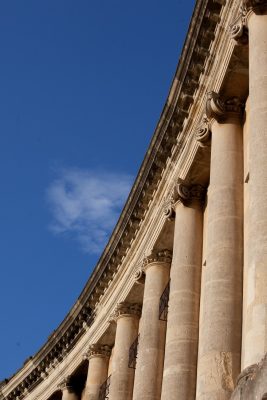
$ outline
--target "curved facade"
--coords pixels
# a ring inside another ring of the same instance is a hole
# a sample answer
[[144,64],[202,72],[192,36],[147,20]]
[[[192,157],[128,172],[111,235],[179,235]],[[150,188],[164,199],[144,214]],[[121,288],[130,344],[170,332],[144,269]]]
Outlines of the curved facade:
[[22,400],[192,400],[267,399],[267,391],[267,236],[267,0],[197,0],[185,43],[168,98],[148,150],[121,216],[106,248],[78,300],[62,323],[35,356],[26,361],[22,369],[9,379],[0,384],[0,400]]

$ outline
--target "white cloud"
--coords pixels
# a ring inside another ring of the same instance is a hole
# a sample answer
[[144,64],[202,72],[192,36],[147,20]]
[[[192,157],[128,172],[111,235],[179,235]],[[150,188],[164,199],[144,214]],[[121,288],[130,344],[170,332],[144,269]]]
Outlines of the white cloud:
[[66,234],[79,241],[84,251],[88,253],[99,253],[107,242],[109,235],[119,216],[120,212],[129,192],[132,182],[132,177],[126,174],[122,174],[106,172],[96,172],[74,168],[60,170],[58,176],[49,187],[47,191],[47,197],[53,216],[53,221],[50,227],[54,233],[59,235]]

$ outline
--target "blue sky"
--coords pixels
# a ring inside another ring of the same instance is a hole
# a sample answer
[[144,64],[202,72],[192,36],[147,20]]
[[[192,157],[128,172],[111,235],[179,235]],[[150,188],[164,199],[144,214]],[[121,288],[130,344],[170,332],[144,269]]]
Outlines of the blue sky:
[[165,102],[176,67],[194,5],[194,0],[137,0],[133,2],[122,0],[104,0],[100,2],[88,0],[10,0],[0,2],[0,181],[0,244],[1,287],[0,294],[0,380],[9,376],[22,366],[24,360],[35,353],[61,321],[80,293],[98,258],[116,221],[143,158]]

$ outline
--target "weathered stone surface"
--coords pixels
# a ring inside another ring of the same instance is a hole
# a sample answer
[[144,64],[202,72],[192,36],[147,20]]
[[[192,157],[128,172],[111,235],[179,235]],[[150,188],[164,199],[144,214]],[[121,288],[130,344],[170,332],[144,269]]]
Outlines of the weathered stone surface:
[[197,383],[197,399],[202,400],[213,399],[228,400],[234,388],[235,381],[240,371],[241,334],[242,318],[242,279],[243,257],[243,145],[241,119],[241,112],[239,101],[222,101],[216,93],[208,94],[208,113],[211,118],[215,118],[221,122],[214,121],[212,125],[211,168],[210,183],[207,202],[208,206],[206,265],[203,269],[201,298],[202,304],[202,312],[200,324]]
[[198,327],[201,273],[202,253],[203,221],[202,200],[204,193],[203,188],[198,186],[190,186],[182,185],[179,189],[180,196],[175,206],[175,226],[173,256],[171,271],[170,294],[167,331],[162,393],[161,400],[174,400],[178,398],[183,398],[189,400],[195,400],[196,373],[197,367],[198,339]]
[[161,387],[165,347],[166,321],[159,320],[159,308],[160,298],[169,280],[169,274],[171,258],[170,252],[165,250],[146,258],[144,262],[144,267],[146,276],[142,312],[142,316],[139,333],[140,335],[138,349],[134,389],[133,396],[133,400],[160,400],[161,396]]
[[131,345],[138,335],[139,319],[141,312],[140,306],[127,303],[120,303],[117,308],[116,312],[117,324],[114,349],[112,361],[112,369],[109,400],[131,400],[133,391],[134,379],[134,369],[129,368],[129,350]]

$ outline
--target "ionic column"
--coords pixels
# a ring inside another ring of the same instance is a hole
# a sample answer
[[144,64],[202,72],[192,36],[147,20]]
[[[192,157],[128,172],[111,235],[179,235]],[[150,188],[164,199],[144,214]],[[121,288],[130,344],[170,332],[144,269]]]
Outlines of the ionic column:
[[170,277],[170,292],[168,317],[163,382],[161,400],[175,400],[179,399],[188,400],[195,400],[196,375],[198,340],[198,330],[199,308],[200,286],[202,254],[203,220],[202,201],[204,193],[203,187],[199,185],[189,186],[182,184],[175,185],[174,199],[175,203],[174,207],[175,211],[175,226],[173,252],[173,256]]
[[169,274],[171,258],[171,254],[168,250],[164,250],[145,258],[143,267],[146,275],[142,311],[142,317],[141,321],[137,360],[135,376],[133,400],[160,400],[161,394],[161,388],[164,356],[166,329],[166,322],[159,319],[159,306],[160,298],[169,281]]
[[121,303],[116,308],[115,316],[117,323],[114,351],[112,362],[112,370],[109,400],[131,400],[132,398],[134,379],[134,372],[136,371],[128,366],[129,358],[129,349],[138,334],[139,319],[141,312],[141,308],[139,304]]
[[244,331],[243,368],[259,362],[267,351],[267,0],[246,0],[248,15],[249,51],[249,86],[250,108],[249,179],[248,185],[249,197],[248,256],[247,286],[245,289],[247,293],[247,303],[244,312],[246,319],[246,331]]
[[223,102],[216,93],[210,92],[208,96],[207,107],[207,116],[211,118],[212,134],[210,176],[210,183],[208,191],[206,264],[203,268],[202,279],[201,307],[202,313],[200,320],[197,389],[196,400],[228,400],[233,390],[236,379],[240,371],[241,334],[242,314],[242,280],[243,258],[243,135],[241,123],[242,105],[236,97]]
[[75,391],[70,381],[71,376],[70,378],[69,376],[65,378],[59,386],[59,388],[62,392],[62,400],[79,400],[79,396],[75,393]]
[[110,346],[98,344],[94,344],[89,346],[88,353],[87,351],[86,357],[89,361],[88,373],[84,395],[84,400],[98,400],[99,396],[99,391],[100,387],[106,380],[108,376],[108,371],[109,359],[111,351]]

